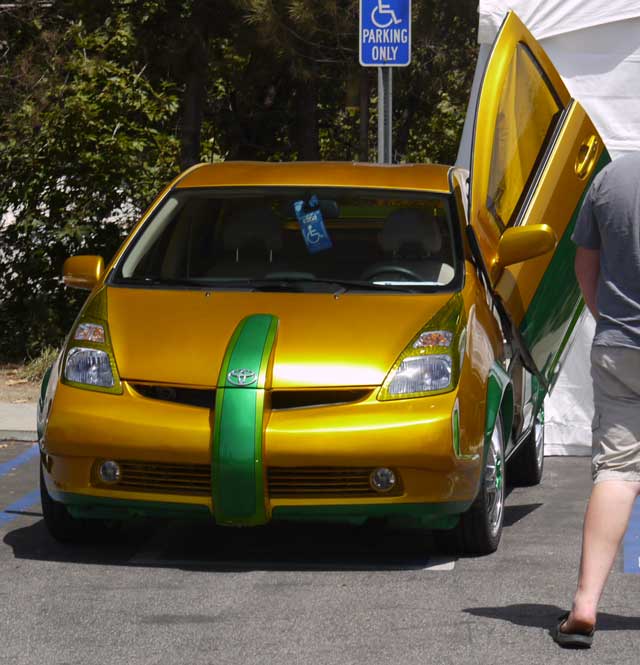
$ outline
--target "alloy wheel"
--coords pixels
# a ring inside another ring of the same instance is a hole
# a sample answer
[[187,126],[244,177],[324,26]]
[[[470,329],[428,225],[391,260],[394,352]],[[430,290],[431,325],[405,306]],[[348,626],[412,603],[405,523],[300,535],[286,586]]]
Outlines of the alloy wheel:
[[497,534],[501,527],[504,508],[504,456],[501,431],[498,424],[493,431],[488,452],[484,475],[484,484],[487,518],[490,531],[492,535]]

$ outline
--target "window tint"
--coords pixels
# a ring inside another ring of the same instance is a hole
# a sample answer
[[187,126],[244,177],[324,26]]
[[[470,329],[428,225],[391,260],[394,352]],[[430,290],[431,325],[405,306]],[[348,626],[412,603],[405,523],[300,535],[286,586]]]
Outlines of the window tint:
[[486,206],[502,229],[512,222],[519,210],[529,181],[534,175],[561,112],[560,104],[526,46],[519,44],[514,52],[502,90],[492,152],[491,169]]
[[[128,249],[117,271],[119,280],[215,284],[259,279],[302,280],[352,280],[383,284],[410,284],[430,288],[450,285],[454,280],[457,262],[448,203],[445,196],[344,189],[292,190],[284,188],[262,189],[219,189],[177,190],[171,194]],[[314,201],[329,241],[324,251],[315,250],[310,235],[306,237],[296,216],[296,206]]]

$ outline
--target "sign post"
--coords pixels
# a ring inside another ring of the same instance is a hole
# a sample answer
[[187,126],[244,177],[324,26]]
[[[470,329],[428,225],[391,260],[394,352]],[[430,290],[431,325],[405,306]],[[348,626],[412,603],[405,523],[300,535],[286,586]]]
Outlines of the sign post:
[[409,66],[411,58],[411,0],[360,0],[359,59],[362,66],[378,66],[378,163],[392,163],[392,67]]

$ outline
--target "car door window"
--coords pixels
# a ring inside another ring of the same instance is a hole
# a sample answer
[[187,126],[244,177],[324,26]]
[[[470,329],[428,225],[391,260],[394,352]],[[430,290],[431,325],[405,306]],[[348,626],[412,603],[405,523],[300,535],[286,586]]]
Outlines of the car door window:
[[527,47],[520,43],[514,50],[501,93],[493,145],[486,207],[502,231],[517,215],[530,181],[541,159],[561,112],[562,107]]

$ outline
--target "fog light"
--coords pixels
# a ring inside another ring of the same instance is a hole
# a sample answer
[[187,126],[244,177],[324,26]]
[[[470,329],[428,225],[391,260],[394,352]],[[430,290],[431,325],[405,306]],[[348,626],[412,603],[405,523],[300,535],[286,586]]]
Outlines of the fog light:
[[384,493],[389,491],[396,485],[396,478],[394,473],[390,468],[381,467],[372,471],[369,478],[371,487],[378,492]]
[[119,465],[114,461],[105,461],[100,465],[99,472],[99,476],[102,481],[106,483],[115,483],[119,481],[121,476],[121,471]]

